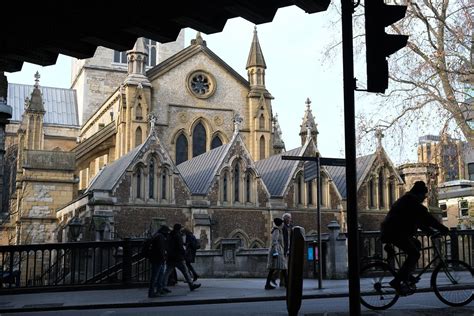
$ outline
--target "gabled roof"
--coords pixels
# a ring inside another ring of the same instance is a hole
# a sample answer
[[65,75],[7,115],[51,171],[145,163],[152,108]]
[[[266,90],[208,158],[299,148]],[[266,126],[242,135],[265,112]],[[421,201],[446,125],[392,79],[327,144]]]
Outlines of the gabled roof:
[[206,54],[209,58],[213,60],[233,76],[239,82],[246,87],[250,88],[249,82],[245,79],[237,72],[230,66],[206,46],[205,41],[199,42],[197,41],[195,42],[179,52],[160,63],[154,67],[152,69],[148,70],[146,74],[150,81],[153,81],[153,79],[160,76],[174,68],[185,61],[202,52],[202,53]]
[[[341,195],[343,199],[347,199],[346,178],[346,166],[325,166],[325,167],[337,188]],[[366,175],[368,171],[372,165],[376,157],[376,153],[368,155],[359,157],[356,159],[357,181],[357,191],[361,184],[361,179],[366,178],[362,175]]]
[[227,144],[225,144],[193,158],[178,165],[177,168],[193,195],[205,195],[207,193],[216,173],[233,142],[232,141]]
[[282,160],[280,156],[300,156],[303,147],[298,147],[298,148],[276,155],[270,157],[256,162],[255,165],[272,197],[279,197],[283,196],[285,190],[289,180],[293,175],[295,169],[299,162],[294,160]]
[[133,149],[125,155],[108,165],[98,172],[86,191],[92,191],[96,190],[103,191],[111,191],[115,186],[126,171],[129,166],[134,160],[138,155],[141,149],[145,146],[146,142]]
[[[75,126],[79,126],[78,111],[76,96],[76,91],[72,89],[67,89],[47,87],[40,86],[39,88],[42,94],[42,98],[44,103],[44,109],[46,112],[44,116],[44,123],[49,124]],[[9,83],[8,88],[7,104],[12,107],[12,121],[21,121],[24,110],[26,98],[30,98],[35,86],[31,85]]]

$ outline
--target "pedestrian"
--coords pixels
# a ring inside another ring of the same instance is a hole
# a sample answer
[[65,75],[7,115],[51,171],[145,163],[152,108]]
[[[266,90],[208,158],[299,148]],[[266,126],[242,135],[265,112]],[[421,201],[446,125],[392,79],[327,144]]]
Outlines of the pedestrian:
[[401,295],[405,295],[413,290],[417,281],[412,274],[420,255],[421,244],[414,236],[419,228],[428,234],[433,234],[433,228],[446,235],[450,230],[429,213],[427,208],[421,203],[427,198],[428,189],[423,181],[416,181],[413,187],[393,204],[385,218],[381,224],[381,241],[385,243],[391,243],[405,252],[407,256],[398,273],[389,284]]
[[190,276],[193,278],[193,282],[195,282],[199,277],[192,264],[193,263],[195,262],[196,254],[197,250],[201,247],[200,246],[197,239],[194,235],[189,229],[185,228],[183,230],[185,237],[185,258],[186,266],[191,274]]
[[170,230],[168,226],[162,225],[158,231],[153,235],[150,241],[146,241],[145,250],[145,256],[150,260],[151,266],[151,274],[148,295],[148,297],[153,298],[165,293],[164,289],[164,278],[166,267],[166,241],[167,235]]
[[[286,259],[287,263],[289,263],[290,246],[290,242],[291,232],[293,227],[292,216],[290,213],[285,213],[282,215],[283,223],[283,230],[282,228],[283,235],[284,255]],[[287,286],[286,281],[287,279],[285,278],[286,274],[286,271],[280,271],[278,277],[278,274],[275,278],[279,278],[280,280],[280,287],[285,287]],[[274,283],[276,283],[276,280],[274,280]]]
[[283,274],[283,278],[286,282],[287,261],[284,254],[283,239],[283,220],[280,218],[275,218],[273,221],[274,224],[271,231],[271,243],[267,257],[267,269],[269,270],[265,286],[265,290],[275,289],[275,286],[271,284],[273,277],[274,273],[281,270]]
[[182,233],[182,224],[176,223],[173,227],[173,229],[170,234],[168,246],[167,261],[167,268],[164,279],[167,285],[169,277],[176,267],[182,274],[188,284],[190,291],[192,291],[200,287],[202,285],[197,283],[193,283],[188,270],[185,263],[185,252]]

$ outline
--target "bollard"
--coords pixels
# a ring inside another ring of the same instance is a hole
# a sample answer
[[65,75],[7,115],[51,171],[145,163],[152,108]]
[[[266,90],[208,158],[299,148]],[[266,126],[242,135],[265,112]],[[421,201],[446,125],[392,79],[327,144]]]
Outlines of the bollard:
[[301,306],[303,283],[304,254],[305,242],[305,233],[303,227],[296,226],[292,229],[290,241],[290,251],[288,267],[288,282],[286,292],[287,311],[289,316],[296,316]]

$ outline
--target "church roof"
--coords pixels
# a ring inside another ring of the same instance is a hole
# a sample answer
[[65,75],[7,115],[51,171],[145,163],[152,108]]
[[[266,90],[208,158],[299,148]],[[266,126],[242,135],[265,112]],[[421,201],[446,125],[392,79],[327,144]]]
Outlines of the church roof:
[[291,177],[294,169],[298,162],[294,160],[282,160],[281,157],[282,155],[289,156],[299,156],[302,149],[302,146],[297,148],[283,153],[282,154],[274,155],[266,159],[260,160],[255,163],[257,169],[261,176],[271,196],[283,196],[284,191],[288,182],[289,177]]
[[[347,199],[346,178],[346,166],[325,166],[325,167],[337,188],[341,195],[343,199]],[[360,187],[362,176],[366,174],[368,169],[371,167],[376,157],[376,153],[368,155],[359,157],[356,159],[357,181],[357,189]]]
[[[41,92],[44,105],[44,109],[46,112],[44,116],[44,123],[47,124],[79,126],[77,99],[76,98],[76,91],[72,89],[68,89],[47,87],[40,86],[39,89]],[[24,113],[25,101],[26,98],[30,98],[34,87],[33,85],[9,83],[8,87],[7,104],[12,107],[12,121],[21,121],[22,115]]]
[[218,168],[221,164],[224,157],[231,146],[232,142],[223,145],[193,158],[178,165],[177,168],[178,169],[193,195],[206,195]]
[[138,146],[119,159],[106,166],[100,170],[92,181],[87,190],[88,191],[92,191],[96,190],[107,191],[113,190],[115,185],[138,154],[143,146],[145,146],[146,142],[142,143],[144,144]]

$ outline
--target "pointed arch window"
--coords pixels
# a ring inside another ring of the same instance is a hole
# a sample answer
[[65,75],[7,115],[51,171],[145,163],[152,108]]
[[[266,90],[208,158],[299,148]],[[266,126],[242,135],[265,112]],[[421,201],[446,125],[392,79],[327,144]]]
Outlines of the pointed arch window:
[[180,134],[177,139],[176,144],[176,163],[177,165],[183,162],[188,160],[188,141],[185,135],[184,134]]
[[329,186],[328,181],[326,176],[321,175],[321,179],[320,183],[321,183],[320,197],[321,201],[320,200],[320,205],[324,206],[328,206],[327,201],[327,196],[329,188]]
[[141,144],[142,142],[142,131],[141,127],[137,127],[135,134],[135,147]]
[[227,188],[228,184],[227,173],[224,174],[223,183],[223,201],[226,202],[227,200],[227,192],[228,186]]
[[265,139],[263,135],[260,138],[259,148],[260,154],[260,159],[265,159]]
[[206,131],[202,123],[200,122],[194,127],[192,139],[193,143],[193,157],[197,156],[206,152]]
[[141,104],[139,102],[135,110],[135,116],[136,120],[141,120],[143,119],[142,108]]
[[164,201],[165,200],[168,198],[167,189],[168,173],[167,169],[163,169],[161,179],[161,197]]
[[302,204],[303,200],[303,190],[302,179],[301,175],[298,175],[297,179],[297,204],[300,205]]
[[151,159],[149,166],[148,182],[149,190],[149,198],[152,199],[154,198],[155,184],[155,168],[154,161],[155,160]]
[[307,203],[308,205],[312,205],[313,203],[313,183],[312,181],[308,181],[307,184]]
[[211,149],[214,149],[222,145],[222,141],[219,136],[216,135],[212,140],[211,145]]
[[388,190],[389,196],[389,205],[387,206],[391,207],[392,206],[394,202],[396,197],[395,194],[395,185],[393,179],[391,182],[390,180],[388,184],[389,186]]
[[369,201],[369,207],[373,208],[374,207],[375,207],[375,187],[373,179],[370,179],[368,183],[368,187]]
[[259,129],[261,129],[261,130],[265,129],[265,119],[264,114],[261,114],[259,118]]
[[247,172],[246,175],[246,193],[245,191],[246,199],[245,197],[246,202],[251,202],[251,176],[250,172]]
[[142,198],[142,187],[141,183],[142,179],[141,173],[141,169],[139,167],[136,172],[136,186],[137,198]]
[[384,207],[385,205],[385,201],[384,197],[385,193],[384,187],[385,185],[384,172],[382,168],[379,172],[378,183],[378,189],[379,207],[380,209]]
[[239,163],[237,163],[234,168],[234,202],[238,202],[241,200],[239,199],[240,193],[240,170]]

